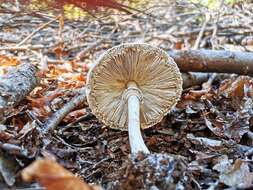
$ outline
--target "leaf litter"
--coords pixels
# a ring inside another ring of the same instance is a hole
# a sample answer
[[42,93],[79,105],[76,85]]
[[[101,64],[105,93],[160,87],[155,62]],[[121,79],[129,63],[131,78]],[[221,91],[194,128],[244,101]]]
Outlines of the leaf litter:
[[[4,124],[0,125],[0,168],[1,183],[0,187],[7,188],[11,186],[19,188],[40,187],[36,184],[23,184],[20,179],[20,169],[28,166],[23,172],[32,167],[32,176],[43,182],[43,177],[58,177],[54,175],[49,175],[52,168],[57,167],[58,174],[62,175],[66,173],[75,181],[80,182],[80,178],[89,183],[98,185],[105,189],[205,189],[252,188],[253,122],[253,87],[252,78],[248,76],[229,75],[226,80],[216,77],[210,83],[201,84],[185,89],[180,101],[170,114],[166,116],[161,123],[145,131],[145,140],[153,154],[149,155],[139,155],[132,161],[129,148],[127,133],[110,129],[106,127],[91,114],[87,102],[84,102],[66,116],[52,134],[47,136],[41,136],[41,128],[43,124],[53,113],[61,108],[77,94],[79,89],[85,85],[87,71],[101,53],[110,47],[124,42],[143,41],[160,47],[166,50],[175,49],[185,49],[193,47],[202,26],[201,19],[207,8],[202,5],[197,6],[187,1],[176,1],[172,3],[161,1],[159,9],[155,4],[150,3],[146,14],[136,12],[136,16],[112,10],[103,13],[103,17],[85,17],[85,23],[80,20],[63,20],[63,17],[46,16],[43,12],[15,12],[15,5],[9,4],[7,9],[0,6],[0,25],[5,32],[4,39],[0,39],[0,74],[3,75],[23,61],[31,62],[39,67],[41,82],[27,98],[6,115]],[[213,20],[209,22],[200,44],[200,48],[209,48],[252,51],[251,36],[249,25],[242,15],[246,15],[252,21],[252,3],[242,3],[241,6],[224,4],[220,8],[224,11],[212,10]],[[48,22],[51,22],[14,50],[10,48],[15,40],[19,43],[40,26]],[[61,165],[70,171],[66,171],[54,161],[40,160],[45,151],[53,155]],[[33,166],[40,167],[41,162],[45,162],[45,175]],[[215,35],[212,30],[216,23],[218,28]],[[66,183],[61,178],[57,188]],[[48,180],[41,185],[51,184],[52,180]],[[80,177],[76,179],[70,172]],[[27,165],[36,160],[31,167]],[[242,27],[238,28],[237,23],[241,23]],[[103,42],[93,44],[99,40]],[[12,16],[19,13],[18,17]]]

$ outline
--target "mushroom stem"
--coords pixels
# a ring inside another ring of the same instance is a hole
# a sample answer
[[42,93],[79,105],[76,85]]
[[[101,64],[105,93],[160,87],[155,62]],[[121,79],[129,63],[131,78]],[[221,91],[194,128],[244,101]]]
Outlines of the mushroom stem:
[[129,140],[131,149],[131,153],[134,154],[139,153],[137,152],[141,151],[144,153],[148,154],[150,153],[144,142],[141,134],[140,123],[140,98],[141,96],[139,92],[138,93],[138,88],[135,82],[129,82],[128,85],[129,96],[128,97],[128,128]]

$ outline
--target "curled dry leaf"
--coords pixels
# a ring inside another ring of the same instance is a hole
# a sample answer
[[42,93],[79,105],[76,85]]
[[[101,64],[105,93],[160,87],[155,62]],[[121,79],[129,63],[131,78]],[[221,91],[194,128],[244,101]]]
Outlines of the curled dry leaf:
[[90,186],[79,178],[75,176],[69,171],[64,168],[55,161],[47,158],[48,159],[39,159],[34,162],[29,166],[23,170],[21,174],[23,179],[23,180],[28,182],[33,180],[33,179],[37,180],[40,184],[46,188],[46,190],[54,190],[58,189],[63,190],[100,190],[102,189],[98,187],[94,187]]
[[53,92],[51,95],[48,96],[44,96],[39,98],[33,98],[28,96],[27,99],[28,100],[31,102],[32,107],[36,107],[40,108],[44,106],[48,106],[52,100],[58,97],[63,95],[63,93],[58,91]]
[[63,93],[58,91],[55,91],[51,93],[52,94],[46,96],[42,96],[35,98],[28,96],[26,98],[30,103],[32,108],[33,114],[35,114],[38,118],[42,119],[46,118],[50,116],[52,111],[50,106],[52,105],[52,101],[57,98],[63,95]]
[[221,182],[231,187],[242,188],[247,188],[252,187],[253,183],[253,172],[251,171],[248,163],[244,161],[239,159],[235,160],[234,164],[231,164],[231,160],[229,160],[227,156],[222,156],[218,161],[218,163],[212,168],[220,173],[219,177]]
[[[252,115],[252,110],[253,100],[252,102],[253,94],[253,83],[252,78],[245,76],[241,76],[233,80],[229,79],[222,83],[217,92],[219,96],[215,101],[206,101],[211,112],[207,112],[203,116],[206,126],[217,136],[224,139],[232,139],[239,143],[244,134],[248,132]],[[229,100],[230,103],[226,103],[221,105],[217,105],[217,101],[223,101],[225,102]],[[224,109],[231,112],[225,115],[219,110]],[[216,117],[214,118],[214,114]]]
[[253,86],[253,82],[251,77],[245,76],[240,76],[234,81],[228,80],[221,85],[219,89],[219,92],[227,97],[234,99],[238,99],[241,100],[245,97],[252,97],[253,95],[253,89],[252,91]]
[[72,122],[85,115],[86,113],[87,115],[86,109],[78,109],[80,110],[76,110],[71,112],[67,115],[65,117],[63,120],[65,122]]

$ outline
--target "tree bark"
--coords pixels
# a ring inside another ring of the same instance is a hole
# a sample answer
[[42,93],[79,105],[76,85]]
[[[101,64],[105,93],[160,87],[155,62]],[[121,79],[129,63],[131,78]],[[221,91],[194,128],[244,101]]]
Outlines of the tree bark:
[[206,72],[227,73],[234,73],[244,75],[253,75],[253,53],[245,52],[234,51],[214,50],[180,50],[178,51],[168,51],[169,55],[175,60],[179,67],[181,72]]
[[16,105],[21,101],[37,86],[39,81],[36,75],[37,69],[35,66],[29,63],[25,63],[20,65],[15,69],[3,76],[0,76],[0,123],[3,122],[5,113],[12,107]]

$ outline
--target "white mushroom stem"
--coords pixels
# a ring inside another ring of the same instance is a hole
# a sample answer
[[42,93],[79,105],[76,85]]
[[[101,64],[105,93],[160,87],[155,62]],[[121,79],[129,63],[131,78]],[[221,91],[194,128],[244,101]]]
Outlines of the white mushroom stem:
[[127,93],[128,103],[128,128],[129,140],[131,149],[131,153],[134,154],[138,153],[140,151],[144,153],[149,154],[150,153],[144,142],[141,134],[140,123],[140,101],[141,95],[138,91],[138,88],[135,82],[129,82],[128,85]]

